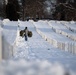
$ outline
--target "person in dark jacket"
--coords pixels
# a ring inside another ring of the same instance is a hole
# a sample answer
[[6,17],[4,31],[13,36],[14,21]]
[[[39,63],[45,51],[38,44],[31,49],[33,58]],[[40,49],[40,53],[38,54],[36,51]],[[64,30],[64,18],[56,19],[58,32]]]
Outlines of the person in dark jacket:
[[26,42],[28,39],[28,29],[29,28],[25,27],[24,31],[25,35],[24,33],[25,39]]

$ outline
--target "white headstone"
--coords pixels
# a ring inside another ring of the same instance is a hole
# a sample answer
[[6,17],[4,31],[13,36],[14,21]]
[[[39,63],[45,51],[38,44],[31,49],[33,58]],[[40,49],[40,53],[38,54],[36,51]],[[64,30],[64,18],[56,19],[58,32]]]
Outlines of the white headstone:
[[0,27],[0,62],[2,59],[2,32],[1,34],[2,30],[1,25]]

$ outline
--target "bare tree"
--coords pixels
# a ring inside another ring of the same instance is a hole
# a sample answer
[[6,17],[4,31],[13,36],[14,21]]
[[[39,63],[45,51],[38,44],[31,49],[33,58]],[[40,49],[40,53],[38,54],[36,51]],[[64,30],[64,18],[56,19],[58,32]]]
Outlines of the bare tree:
[[32,17],[36,18],[37,17],[41,18],[44,13],[43,12],[43,7],[44,3],[42,3],[46,0],[21,0],[22,2],[22,6],[23,12],[22,10],[23,15],[23,19],[24,21],[26,17]]
[[18,20],[19,18],[19,12],[18,14],[19,10],[19,7],[18,0],[8,0],[8,4],[6,6],[6,17],[10,19],[11,20]]

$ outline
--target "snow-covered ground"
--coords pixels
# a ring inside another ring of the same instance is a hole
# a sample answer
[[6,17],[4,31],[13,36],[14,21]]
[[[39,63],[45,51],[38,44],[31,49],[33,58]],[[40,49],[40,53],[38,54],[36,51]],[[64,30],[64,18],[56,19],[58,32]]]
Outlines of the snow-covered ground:
[[[10,59],[6,61],[2,61],[0,65],[0,71],[1,75],[3,74],[4,75],[68,75],[68,74],[64,74],[66,73],[70,73],[69,74],[70,75],[76,75],[76,55],[73,54],[57,48],[56,49],[53,43],[52,45],[42,38],[43,34],[48,37],[53,39],[57,39],[57,41],[66,42],[66,41],[69,42],[76,42],[71,39],[67,37],[62,35],[55,32],[54,31],[48,24],[47,21],[40,21],[36,22],[30,21],[29,22],[25,21],[25,22],[20,21],[18,22],[9,22],[5,24],[7,25],[4,25],[3,29],[3,33],[6,39],[10,44],[14,42],[15,40],[16,42],[16,43],[14,47],[12,59],[10,56]],[[23,29],[27,26],[30,31],[32,31],[33,35],[31,38],[28,38],[28,41],[25,41],[24,36],[23,38],[18,35],[20,34],[18,34],[21,29]],[[37,33],[39,31],[42,33]],[[19,24],[19,28],[18,26]],[[18,28],[19,30],[17,30]],[[11,33],[12,31],[12,35]],[[13,42],[12,40],[13,38]]]
[[[76,53],[76,50],[75,47],[76,47],[76,44],[75,41],[73,41],[73,37],[75,39],[75,35],[74,35],[75,33],[72,34],[73,33],[64,26],[65,26],[59,23],[51,22],[51,25],[50,22],[47,22],[47,21],[39,21],[39,22],[33,22],[36,28],[37,28],[37,32],[45,39],[49,42],[55,47],[66,51],[68,51],[72,53]],[[71,38],[67,37],[67,35],[70,36]],[[59,28],[62,28],[61,30]],[[50,27],[50,25],[52,26]],[[54,27],[56,28],[54,29]],[[64,35],[66,35],[65,37]],[[65,27],[65,30],[64,27]],[[69,34],[69,33],[71,33]],[[43,28],[44,27],[44,28]],[[64,31],[63,31],[64,30]],[[72,36],[73,35],[73,36]]]

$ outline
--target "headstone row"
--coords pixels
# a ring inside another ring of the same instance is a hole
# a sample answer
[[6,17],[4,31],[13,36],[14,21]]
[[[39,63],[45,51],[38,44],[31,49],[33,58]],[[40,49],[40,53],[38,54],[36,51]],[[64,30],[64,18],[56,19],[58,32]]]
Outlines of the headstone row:
[[[59,29],[57,29],[52,25],[48,23],[52,28],[54,32],[55,31],[57,33],[61,34],[73,40],[74,41],[76,41],[76,35],[69,33],[68,33],[65,31],[63,31]],[[69,25],[68,28],[70,31]],[[73,28],[72,30],[74,31]]]
[[42,37],[43,38],[50,43],[55,47],[60,49],[63,50],[70,52],[74,54],[76,54],[76,43],[72,41],[65,42],[59,41],[55,39],[50,37],[50,38],[45,34],[37,28],[36,29],[37,31]]

